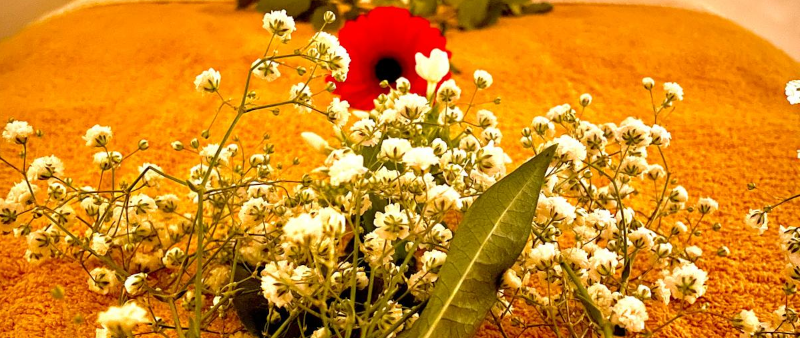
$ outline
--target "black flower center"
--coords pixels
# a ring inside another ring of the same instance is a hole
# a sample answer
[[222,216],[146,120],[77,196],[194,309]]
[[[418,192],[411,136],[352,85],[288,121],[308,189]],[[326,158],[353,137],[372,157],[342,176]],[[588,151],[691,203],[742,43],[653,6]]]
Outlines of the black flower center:
[[375,68],[375,74],[379,81],[387,80],[390,83],[394,83],[397,79],[401,77],[402,73],[402,68],[399,62],[392,58],[382,58],[376,63]]

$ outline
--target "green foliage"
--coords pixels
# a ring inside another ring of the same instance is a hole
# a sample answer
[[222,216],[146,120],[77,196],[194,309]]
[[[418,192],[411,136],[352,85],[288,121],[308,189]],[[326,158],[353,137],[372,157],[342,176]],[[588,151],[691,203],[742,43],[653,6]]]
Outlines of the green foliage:
[[496,300],[499,278],[505,270],[511,267],[523,249],[531,232],[531,222],[535,216],[536,206],[546,170],[551,162],[555,149],[553,145],[494,185],[478,198],[469,210],[453,238],[446,262],[442,267],[436,286],[423,312],[412,328],[402,334],[400,338],[430,338],[469,337],[475,332]]
[[460,0],[456,6],[458,14],[457,17],[460,28],[471,29],[482,28],[496,23],[499,18],[504,15],[510,15],[517,16],[529,14],[539,14],[548,12],[552,10],[552,4],[546,2],[538,3],[531,3],[526,0]]
[[257,5],[256,9],[262,12],[267,12],[277,10],[286,10],[288,16],[297,17],[307,12],[311,8],[312,2],[311,0],[260,0]]
[[437,5],[437,0],[411,0],[409,4],[409,8],[410,12],[414,15],[421,16],[430,16],[436,14],[438,3]]

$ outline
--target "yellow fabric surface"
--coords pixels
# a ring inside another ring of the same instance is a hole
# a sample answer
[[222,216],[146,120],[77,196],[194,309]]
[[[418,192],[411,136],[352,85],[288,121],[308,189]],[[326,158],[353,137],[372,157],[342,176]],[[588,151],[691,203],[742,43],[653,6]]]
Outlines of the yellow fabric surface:
[[[781,298],[777,224],[797,225],[798,208],[789,207],[771,215],[771,227],[762,237],[745,228],[742,218],[749,207],[759,207],[798,190],[796,149],[800,149],[800,107],[788,105],[782,90],[786,81],[800,77],[800,65],[762,39],[727,21],[710,15],[675,9],[627,6],[559,5],[549,15],[501,20],[497,26],[477,31],[448,33],[448,47],[453,53],[453,61],[465,74],[453,76],[466,88],[474,68],[485,69],[494,75],[495,84],[480,101],[502,96],[503,105],[491,108],[498,114],[505,137],[503,145],[517,163],[528,156],[517,142],[520,129],[553,106],[567,102],[575,104],[580,93],[591,92],[594,102],[584,117],[594,122],[619,122],[629,114],[651,120],[648,95],[640,86],[641,77],[650,76],[660,83],[672,81],[682,84],[687,96],[665,123],[674,140],[667,153],[673,173],[689,191],[691,202],[708,195],[720,202],[720,212],[713,217],[724,225],[721,232],[708,232],[699,246],[707,253],[698,265],[710,272],[706,298],[717,312],[729,313],[776,304]],[[88,170],[94,150],[84,146],[81,136],[93,124],[108,125],[114,129],[113,149],[129,154],[141,137],[150,140],[151,149],[134,157],[124,168],[129,179],[142,161],[152,162],[182,177],[196,160],[190,153],[170,151],[169,142],[177,139],[186,143],[208,125],[219,100],[196,93],[191,82],[199,72],[212,66],[222,72],[222,93],[238,98],[250,63],[262,54],[269,38],[261,26],[260,13],[236,11],[227,4],[140,4],[86,9],[29,28],[0,43],[0,117],[26,120],[46,133],[44,139],[34,139],[31,157],[55,154],[65,161],[66,173],[82,185],[97,185],[97,172]],[[23,239],[4,236],[0,251],[0,337],[94,337],[96,313],[116,301],[116,297],[95,295],[87,290],[86,277],[76,262],[52,261],[34,267],[21,259],[26,246]],[[250,148],[266,132],[279,146],[277,160],[287,163],[297,155],[304,163],[286,173],[296,176],[322,159],[299,141],[299,134],[307,129],[328,137],[327,124],[317,115],[301,116],[286,108],[278,118],[267,112],[245,116],[236,133]],[[697,316],[679,321],[661,334],[665,337],[734,337],[729,325],[716,317]],[[288,89],[298,79],[290,74],[269,85],[259,81],[254,88],[266,102],[288,98]],[[212,131],[212,140],[219,140],[232,115],[225,113]],[[12,180],[20,180],[4,166],[0,171],[3,196]],[[64,286],[68,298],[57,302],[48,291],[58,284]],[[663,322],[668,315],[661,309],[651,310],[651,325]],[[300,25],[294,43],[301,43],[312,32],[309,26]],[[18,149],[4,142],[0,147],[3,157],[13,158]],[[718,258],[713,254],[721,244],[731,248],[730,258]],[[757,182],[761,190],[747,194],[746,183]],[[483,337],[500,337],[492,328],[481,329]],[[84,317],[84,324],[71,323],[76,314]]]

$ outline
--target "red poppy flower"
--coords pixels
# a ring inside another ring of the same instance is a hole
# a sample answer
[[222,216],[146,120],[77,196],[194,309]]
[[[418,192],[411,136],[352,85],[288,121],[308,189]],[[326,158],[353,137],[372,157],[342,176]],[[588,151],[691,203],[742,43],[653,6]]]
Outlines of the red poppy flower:
[[[343,82],[337,82],[334,93],[340,95],[343,100],[347,100],[352,108],[370,110],[374,108],[373,100],[382,93],[387,93],[388,89],[380,88],[380,82],[385,80],[393,84],[400,76],[408,79],[411,85],[411,91],[424,96],[427,89],[427,82],[415,72],[415,54],[419,52],[428,57],[433,49],[437,48],[451,54],[446,48],[446,39],[438,29],[431,27],[430,23],[424,18],[412,16],[408,10],[394,7],[378,7],[352,21],[348,21],[339,32],[339,43],[348,51],[351,61],[347,79]],[[442,81],[450,78],[448,73]]]

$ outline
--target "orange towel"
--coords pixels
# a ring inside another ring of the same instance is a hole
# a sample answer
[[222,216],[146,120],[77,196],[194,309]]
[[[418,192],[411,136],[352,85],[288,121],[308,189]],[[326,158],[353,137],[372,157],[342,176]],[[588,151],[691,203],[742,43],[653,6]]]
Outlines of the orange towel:
[[[728,314],[752,308],[771,312],[781,299],[780,282],[781,258],[776,241],[778,224],[798,225],[799,207],[787,207],[771,215],[772,227],[760,238],[742,224],[747,209],[774,202],[773,197],[800,191],[796,150],[800,148],[800,106],[789,106],[782,91],[787,80],[800,78],[800,65],[770,44],[726,20],[707,14],[653,7],[581,5],[558,5],[550,15],[500,20],[500,24],[484,30],[448,33],[448,48],[453,51],[453,62],[466,73],[454,77],[466,89],[473,69],[482,68],[494,75],[495,84],[481,100],[502,96],[503,105],[486,107],[497,112],[506,139],[502,144],[518,164],[528,155],[516,142],[521,128],[556,104],[577,103],[580,93],[591,92],[594,102],[584,117],[594,122],[619,122],[629,114],[650,120],[648,94],[639,85],[642,77],[682,84],[687,97],[664,123],[674,139],[666,154],[678,179],[690,192],[691,202],[708,195],[720,202],[720,212],[713,217],[724,225],[720,233],[705,229],[705,240],[699,244],[706,254],[698,265],[709,271],[707,299],[714,310]],[[85,147],[80,137],[94,124],[109,125],[115,130],[111,148],[128,154],[142,137],[150,141],[151,149],[135,157],[122,169],[129,179],[145,159],[183,177],[194,162],[192,154],[172,152],[168,143],[176,139],[186,143],[207,126],[219,100],[196,94],[192,82],[199,72],[212,66],[222,72],[222,93],[239,96],[249,64],[263,53],[268,38],[257,12],[237,12],[228,4],[137,4],[86,9],[33,26],[0,43],[0,121],[12,117],[25,120],[46,133],[44,139],[35,139],[30,154],[35,157],[56,154],[64,160],[67,174],[83,185],[97,185],[97,172],[87,173],[94,150]],[[96,313],[116,302],[116,297],[95,295],[87,290],[87,277],[74,262],[51,261],[35,267],[23,261],[24,240],[5,236],[0,251],[0,337],[94,337]],[[331,135],[320,116],[300,116],[287,107],[278,118],[267,112],[246,116],[237,131],[247,151],[267,132],[279,146],[276,159],[287,164],[297,155],[303,164],[287,170],[287,175],[298,175],[322,160],[298,139],[305,130]],[[730,325],[717,318],[697,316],[679,320],[662,334],[666,337],[733,337]],[[265,102],[288,98],[289,86],[298,79],[290,74],[271,84],[259,83],[254,86]],[[217,141],[232,115],[223,115],[210,135]],[[56,285],[65,286],[66,300],[54,300],[48,292]],[[667,315],[661,308],[652,309],[650,326],[664,321]],[[301,25],[293,43],[300,43],[312,33],[309,26]],[[4,166],[0,171],[0,181],[5,185],[18,178]],[[12,158],[18,150],[4,143],[0,147],[3,156]],[[732,249],[728,259],[713,254],[721,244]],[[746,183],[757,182],[761,190],[746,194]],[[484,326],[482,337],[500,337],[495,330]],[[72,323],[75,316],[83,316],[83,324]],[[546,331],[529,331],[529,338]]]

